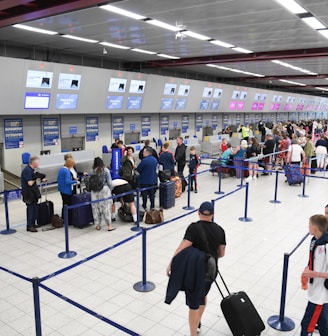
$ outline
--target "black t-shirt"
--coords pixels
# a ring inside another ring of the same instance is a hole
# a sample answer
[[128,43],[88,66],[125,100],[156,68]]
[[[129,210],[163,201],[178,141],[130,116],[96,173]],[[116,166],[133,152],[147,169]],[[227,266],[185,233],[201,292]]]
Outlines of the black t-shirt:
[[204,230],[206,238],[208,242],[210,254],[217,259],[218,258],[218,254],[217,250],[220,245],[226,245],[225,232],[222,227],[214,222],[198,221],[189,225],[185,233],[184,239],[192,242],[192,246],[201,250],[207,252],[206,248],[202,240],[200,230],[198,227],[200,224]]

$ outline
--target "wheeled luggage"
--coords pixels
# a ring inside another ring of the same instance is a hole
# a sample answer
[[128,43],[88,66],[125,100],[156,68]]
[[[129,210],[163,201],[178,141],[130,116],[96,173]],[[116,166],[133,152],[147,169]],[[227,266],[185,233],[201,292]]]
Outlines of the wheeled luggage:
[[159,199],[160,207],[166,209],[168,209],[175,206],[175,182],[173,181],[168,181],[170,182],[166,182],[160,183],[159,190]]
[[44,188],[45,192],[45,201],[43,202],[38,203],[38,209],[37,224],[41,226],[46,225],[51,223],[51,219],[53,214],[54,214],[54,203],[51,201],[47,200],[47,186]]
[[[118,209],[117,213],[118,217],[124,221],[125,222],[134,222],[134,220],[130,210],[129,204],[127,203],[125,203]],[[139,210],[139,219],[140,223],[142,221],[144,216],[144,212],[143,210]]]
[[284,170],[286,177],[287,181],[289,185],[300,184],[303,182],[303,177],[300,166],[299,165],[295,165],[289,164],[291,165],[284,165]]
[[225,297],[224,296],[216,280],[215,279],[215,283],[220,292],[221,296],[222,296],[221,307],[223,314],[234,336],[257,336],[266,328],[261,318],[253,304],[247,294],[243,291],[236,292],[234,293],[230,293],[225,282],[224,281],[221,274],[219,273],[222,281],[229,295]]
[[220,168],[220,161],[218,160],[212,160],[210,164],[210,170],[208,171],[212,172],[212,174],[213,176],[215,172],[218,172],[219,174]]
[[[89,205],[86,205],[71,209],[71,215],[72,225],[79,228],[82,228],[88,225],[94,221],[92,211],[91,204],[87,204]],[[92,201],[91,200],[91,195],[90,191],[85,193],[77,194],[72,195],[72,205],[79,204]]]
[[174,181],[175,183],[175,196],[176,198],[181,196],[182,192],[182,182],[179,176],[174,176],[170,178],[170,181]]

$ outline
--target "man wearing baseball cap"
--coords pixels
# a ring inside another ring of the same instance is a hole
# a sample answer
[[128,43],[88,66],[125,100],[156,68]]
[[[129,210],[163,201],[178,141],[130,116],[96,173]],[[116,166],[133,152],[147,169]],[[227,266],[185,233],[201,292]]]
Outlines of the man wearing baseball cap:
[[[195,251],[199,251],[203,256],[205,251],[215,258],[216,264],[218,259],[224,256],[226,243],[225,232],[222,227],[217,224],[213,221],[214,209],[214,205],[210,202],[203,202],[199,208],[198,212],[199,220],[190,224],[186,230],[184,237],[174,254],[173,258],[167,268],[167,274],[170,278],[167,294],[171,294],[166,299],[165,303],[170,303],[175,297],[170,288],[170,281],[174,288],[180,290],[184,290],[186,295],[186,303],[189,308],[189,320],[190,336],[196,336],[201,326],[201,318],[206,306],[207,296],[213,281],[202,279],[205,283],[205,288],[194,286],[202,292],[195,293],[195,289],[191,290],[186,289],[184,285],[178,288],[177,280],[186,284],[181,273],[188,274],[191,272],[190,268],[183,272],[180,263],[182,259],[185,265],[190,265],[190,260],[194,261],[194,268],[201,266],[204,274],[204,267],[200,264],[195,267],[195,263],[198,263],[197,258],[192,259],[195,255]],[[196,270],[194,275],[199,276],[200,271]],[[190,251],[187,256],[186,251]]]

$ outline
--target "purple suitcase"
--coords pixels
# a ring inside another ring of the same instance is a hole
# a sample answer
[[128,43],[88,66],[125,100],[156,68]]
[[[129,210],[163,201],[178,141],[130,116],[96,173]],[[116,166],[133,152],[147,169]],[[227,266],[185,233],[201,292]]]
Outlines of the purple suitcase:
[[[71,209],[71,211],[72,225],[79,228],[82,228],[88,225],[94,221],[92,211],[91,204],[88,204],[83,206]],[[75,194],[72,195],[72,205],[77,204],[79,204],[92,201],[91,200],[91,194],[92,193],[88,192],[87,193]]]

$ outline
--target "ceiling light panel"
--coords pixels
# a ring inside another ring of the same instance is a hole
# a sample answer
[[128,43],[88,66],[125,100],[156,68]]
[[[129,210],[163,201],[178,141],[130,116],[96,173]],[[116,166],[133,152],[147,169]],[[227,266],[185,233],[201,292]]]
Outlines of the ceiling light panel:
[[130,49],[130,47],[120,45],[107,42],[100,42],[100,44],[106,46],[114,48],[123,49]]
[[290,11],[294,14],[303,14],[308,12],[306,9],[299,5],[296,1],[292,0],[276,0],[280,5],[284,7],[288,10]]
[[136,52],[148,54],[152,54],[152,55],[156,54],[156,52],[145,50],[137,48],[132,48],[131,50]]
[[182,29],[179,27],[168,24],[167,23],[156,20],[150,19],[151,20],[146,20],[145,22],[161,28],[162,28],[175,32],[177,32]]
[[290,84],[295,85],[302,86],[306,86],[306,84],[301,83],[287,80],[279,79],[279,81]]
[[29,31],[45,34],[50,35],[56,35],[59,33],[57,32],[51,31],[43,29],[37,28],[32,27],[20,24],[14,24],[13,27],[26,30]]
[[180,59],[180,57],[173,56],[165,54],[160,54],[162,53],[158,54],[157,55],[157,56],[170,59]]
[[326,38],[328,39],[328,29],[324,29],[322,30],[318,30],[318,32]]
[[227,48],[231,48],[235,47],[235,46],[228,43],[223,42],[218,40],[213,40],[209,42],[212,43],[212,44]]
[[305,17],[300,19],[307,24],[312,28],[317,30],[320,29],[324,29],[326,28],[317,18],[313,17]]
[[131,12],[111,5],[104,5],[99,7],[101,8],[108,11],[121,15],[132,18],[138,20],[144,20],[147,18],[144,16],[140,15],[136,13]]
[[62,37],[63,37],[71,39],[80,41],[90,43],[98,43],[99,41],[91,39],[79,37],[71,35],[62,35]]
[[192,37],[196,39],[203,40],[203,41],[210,40],[211,38],[207,36],[190,31],[186,30],[181,32],[183,33],[182,34],[186,36]]
[[249,54],[254,52],[243,48],[237,47],[233,47],[232,50],[234,50],[238,52],[244,53],[248,53]]

